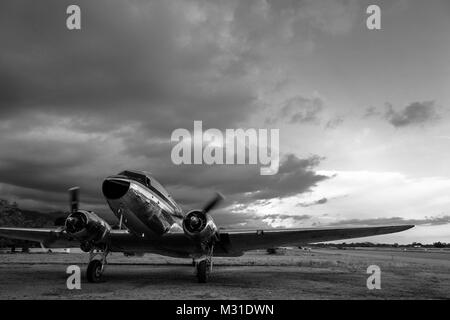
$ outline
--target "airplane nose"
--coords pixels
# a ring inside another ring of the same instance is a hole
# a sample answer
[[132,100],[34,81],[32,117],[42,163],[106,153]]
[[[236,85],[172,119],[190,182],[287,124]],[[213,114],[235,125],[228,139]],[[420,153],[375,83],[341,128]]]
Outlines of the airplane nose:
[[128,181],[111,178],[104,180],[102,187],[102,191],[104,196],[108,199],[112,199],[112,200],[121,198],[122,197],[126,194],[129,189],[130,185],[130,182]]

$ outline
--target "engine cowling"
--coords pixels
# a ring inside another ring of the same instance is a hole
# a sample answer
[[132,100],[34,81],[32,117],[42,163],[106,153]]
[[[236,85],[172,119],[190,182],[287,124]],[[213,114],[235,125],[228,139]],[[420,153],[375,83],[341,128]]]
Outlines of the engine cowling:
[[217,235],[218,229],[211,217],[200,210],[192,210],[187,213],[183,221],[183,229],[186,235],[193,239],[197,241],[203,242],[207,242]]
[[72,213],[66,218],[65,225],[65,230],[68,235],[80,241],[81,242],[83,251],[88,251],[94,245],[101,242],[107,238],[111,230],[111,228],[107,222],[98,216],[94,213],[90,211],[79,210]]

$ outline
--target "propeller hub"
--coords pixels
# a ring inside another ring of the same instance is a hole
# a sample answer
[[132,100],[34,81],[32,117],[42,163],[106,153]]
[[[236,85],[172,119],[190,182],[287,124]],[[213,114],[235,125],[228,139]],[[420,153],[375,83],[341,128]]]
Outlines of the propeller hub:
[[70,233],[75,233],[80,231],[84,228],[84,224],[85,224],[82,218],[77,216],[76,217],[77,213],[73,213],[75,214],[71,214],[66,220],[66,224],[65,222],[66,228],[66,230]]
[[199,226],[201,222],[199,218],[196,216],[191,216],[190,221],[191,228],[195,229]]

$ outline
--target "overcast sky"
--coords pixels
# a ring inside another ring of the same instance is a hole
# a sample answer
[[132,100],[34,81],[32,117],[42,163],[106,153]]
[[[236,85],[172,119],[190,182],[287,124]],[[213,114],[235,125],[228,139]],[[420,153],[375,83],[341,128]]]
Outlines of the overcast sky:
[[[416,223],[416,228],[403,233],[374,238],[378,241],[412,242],[450,241],[450,2],[446,0],[347,1],[266,1],[123,1],[41,1],[3,0],[0,6],[0,198],[17,201],[21,207],[48,210],[67,209],[67,188],[77,185],[81,186],[83,207],[110,217],[101,192],[101,182],[105,177],[127,168],[149,170],[187,210],[200,205],[217,189],[228,198],[214,216],[220,226],[243,227],[296,227]],[[193,129],[193,120],[202,120],[204,128],[280,128],[281,168],[276,176],[259,176],[259,166],[173,165],[170,158],[172,131],[178,128]],[[82,30],[70,31],[66,28],[66,7],[76,3],[81,7]],[[366,29],[366,7],[377,3],[382,9],[381,30],[375,31]]]

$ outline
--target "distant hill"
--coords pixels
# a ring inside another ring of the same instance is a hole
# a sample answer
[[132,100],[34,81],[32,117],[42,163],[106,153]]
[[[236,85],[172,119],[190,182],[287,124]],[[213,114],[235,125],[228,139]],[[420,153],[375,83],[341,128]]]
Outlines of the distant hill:
[[46,213],[30,210],[20,209],[16,203],[10,203],[6,200],[0,199],[0,226],[5,227],[50,227],[55,225],[55,219],[67,216],[67,214],[63,212],[54,212]]
[[[54,212],[46,213],[30,210],[20,209],[16,203],[10,203],[6,200],[0,199],[0,227],[23,227],[30,228],[55,227],[55,220],[59,218],[63,218],[67,216],[67,214],[62,212]],[[28,246],[32,245],[30,242],[26,241],[7,239],[0,237],[0,247],[11,246]]]

